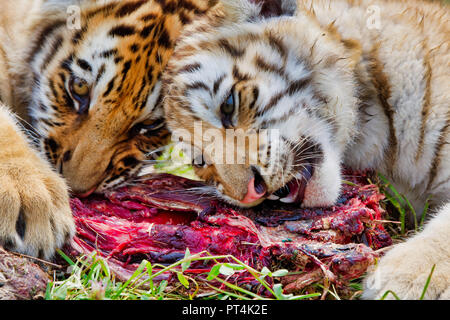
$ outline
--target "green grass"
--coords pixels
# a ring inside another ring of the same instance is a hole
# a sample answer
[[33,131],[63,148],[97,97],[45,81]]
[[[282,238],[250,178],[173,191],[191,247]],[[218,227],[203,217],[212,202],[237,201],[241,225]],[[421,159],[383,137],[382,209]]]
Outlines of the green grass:
[[[426,201],[423,211],[418,215],[415,209],[406,196],[402,194],[382,175],[378,174],[380,181],[378,184],[381,192],[385,195],[386,199],[385,201],[387,206],[389,218],[397,219],[400,225],[400,229],[395,230],[391,230],[394,237],[403,237],[407,235],[407,233],[411,231],[418,232],[422,230],[425,219],[428,213],[430,196]],[[409,223],[414,227],[407,229],[408,219],[408,214],[412,217],[413,221]]]
[[[168,266],[153,264],[144,260],[130,278],[125,282],[117,281],[111,272],[106,261],[94,253],[90,256],[79,257],[76,261],[73,261],[63,253],[59,252],[69,265],[69,275],[64,279],[51,281],[48,285],[46,292],[45,299],[52,300],[103,300],[107,299],[118,300],[153,300],[174,299],[181,300],[204,299],[213,299],[266,300],[267,298],[241,287],[227,280],[237,272],[246,272],[272,295],[274,300],[299,300],[316,298],[322,296],[319,292],[297,295],[283,293],[283,289],[280,283],[270,285],[275,279],[290,274],[287,270],[282,269],[272,272],[265,267],[260,271],[254,269],[230,255],[215,256],[202,252],[192,255],[186,250],[185,258]],[[209,272],[205,272],[202,277],[190,275],[186,272],[193,261],[213,261],[214,265]],[[177,276],[178,282],[169,284],[166,280],[157,282],[153,280],[160,275],[169,273]]]

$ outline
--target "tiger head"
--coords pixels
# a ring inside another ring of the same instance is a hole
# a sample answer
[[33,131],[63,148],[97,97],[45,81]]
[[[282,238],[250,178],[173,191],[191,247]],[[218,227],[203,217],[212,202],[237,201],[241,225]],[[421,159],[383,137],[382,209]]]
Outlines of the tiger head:
[[203,15],[215,2],[208,0],[137,0],[117,1],[113,0],[49,1],[45,3],[38,19],[33,28],[33,37],[26,57],[28,83],[33,90],[28,102],[34,128],[38,132],[39,145],[48,158],[65,178],[74,193],[85,195],[118,185],[141,169],[147,159],[161,146],[167,142],[168,133],[163,120],[161,88],[161,75],[173,50],[174,43],[184,25],[188,24],[197,16]]
[[341,180],[341,163],[344,151],[351,142],[355,134],[354,122],[357,116],[354,74],[355,65],[354,52],[345,46],[328,31],[323,29],[307,16],[285,17],[257,20],[254,15],[241,10],[238,19],[224,9],[224,13],[203,18],[185,30],[180,39],[163,77],[163,86],[166,97],[164,103],[167,125],[174,135],[174,139],[191,158],[197,175],[211,185],[210,192],[233,204],[244,207],[257,205],[267,198],[288,203],[301,203],[305,206],[324,206],[333,204],[339,195]]

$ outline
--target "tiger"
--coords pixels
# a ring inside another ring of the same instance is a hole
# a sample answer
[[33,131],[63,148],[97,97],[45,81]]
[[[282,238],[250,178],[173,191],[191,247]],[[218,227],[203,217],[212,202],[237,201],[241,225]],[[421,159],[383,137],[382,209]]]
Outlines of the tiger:
[[[377,299],[390,290],[396,294],[386,298],[419,299],[431,270],[436,266],[424,298],[431,299],[450,299],[450,94],[447,87],[450,82],[450,28],[448,7],[437,2],[390,0],[297,0],[293,14],[278,17],[258,18],[259,4],[243,0],[238,4],[227,1],[221,11],[210,12],[183,30],[163,76],[164,107],[166,122],[176,144],[194,166],[195,173],[208,184],[201,195],[210,194],[238,207],[251,207],[266,201],[278,201],[306,207],[332,206],[338,199],[343,181],[343,168],[349,168],[357,171],[369,169],[383,174],[420,214],[428,199],[434,213],[420,232],[406,240],[389,248],[364,277],[362,299]],[[263,130],[278,133],[272,140],[259,135]],[[255,134],[258,148],[250,149],[250,142]],[[238,147],[238,139],[246,142]],[[223,159],[231,153],[231,161]]]
[[75,231],[69,203],[70,194],[83,197],[115,187],[136,176],[166,142],[169,136],[163,117],[161,86],[161,76],[171,54],[177,37],[183,28],[215,6],[218,1],[212,0],[17,0],[0,2],[0,244],[7,249],[43,259],[52,259],[56,250],[71,239]]

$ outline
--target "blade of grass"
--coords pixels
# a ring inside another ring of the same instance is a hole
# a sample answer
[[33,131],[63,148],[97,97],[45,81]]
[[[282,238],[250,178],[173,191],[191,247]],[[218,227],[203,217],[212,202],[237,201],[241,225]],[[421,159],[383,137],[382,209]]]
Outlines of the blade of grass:
[[385,300],[388,295],[391,294],[393,295],[396,300],[402,300],[395,294],[396,293],[390,290],[387,290],[380,299],[381,300]]
[[420,227],[423,227],[424,222],[425,218],[426,214],[427,215],[430,203],[431,197],[432,196],[429,196],[426,201],[425,204],[422,214],[420,223]]
[[406,202],[412,214],[413,214],[414,222],[415,231],[418,231],[418,224],[416,212],[414,208],[411,204],[409,200],[404,196],[403,197],[403,198]]
[[428,277],[425,285],[423,291],[419,300],[423,300],[428,289],[431,279],[432,276],[434,272],[436,265],[433,265],[433,266],[430,273]]
[[74,266],[75,264],[75,262],[74,262],[63,252],[59,249],[56,249],[57,252],[69,265]]
[[121,293],[126,289],[133,279],[134,279],[143,273],[143,271],[146,265],[146,260],[143,260],[140,264],[139,266],[133,274],[121,287],[116,293],[113,297],[113,299],[115,299],[119,297]]

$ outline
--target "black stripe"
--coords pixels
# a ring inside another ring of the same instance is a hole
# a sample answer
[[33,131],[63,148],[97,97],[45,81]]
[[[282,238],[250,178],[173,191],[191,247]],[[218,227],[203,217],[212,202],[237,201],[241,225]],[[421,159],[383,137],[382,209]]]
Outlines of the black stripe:
[[257,55],[255,59],[255,63],[256,67],[257,67],[263,71],[276,73],[277,74],[283,77],[284,77],[284,73],[283,69],[264,60],[261,56]]
[[107,86],[107,90],[104,92],[103,97],[105,97],[109,95],[109,94],[112,90],[114,86],[115,82],[115,78],[116,80],[115,76],[114,78],[112,78],[109,82]]
[[450,182],[450,177],[447,177],[447,179],[443,180],[433,187],[433,190],[436,190],[442,186],[445,185]]
[[150,13],[145,15],[140,18],[142,21],[147,22],[150,20],[156,19],[158,16],[159,15],[152,13]]
[[183,67],[178,70],[178,73],[192,73],[200,70],[201,68],[201,64],[199,63],[192,63],[194,64],[190,64]]
[[115,15],[117,17],[122,17],[130,14],[138,10],[143,4],[147,2],[146,0],[141,0],[139,1],[133,2],[124,4],[123,6],[119,8]]
[[222,40],[219,40],[219,46],[229,53],[231,56],[237,58],[243,56],[243,55],[245,52],[245,50],[239,49],[230,44],[228,40],[224,39],[220,39]]
[[55,87],[55,83],[54,83],[53,79],[50,78],[49,82],[49,86],[51,90],[53,97],[55,97],[57,100],[59,97],[58,93]]
[[86,60],[82,59],[77,59],[77,63],[82,69],[87,71],[92,72],[92,68],[91,66]]
[[103,63],[99,69],[96,79],[96,83],[98,83],[104,74],[106,69],[105,63],[104,65]]
[[266,120],[261,123],[261,127],[263,128],[267,128],[277,123],[283,123],[290,119],[296,112],[296,108],[291,108],[287,113],[282,116],[277,118],[273,118]]
[[44,71],[47,67],[52,61],[61,47],[63,42],[63,37],[60,35],[53,40],[51,45],[51,49],[44,60],[41,66],[41,71]]
[[125,59],[121,56],[119,56],[114,59],[115,64],[117,64],[124,60]]
[[180,22],[184,25],[189,24],[192,22],[192,19],[186,14],[182,11],[180,12],[179,13],[179,18]]
[[[153,84],[153,73],[154,69],[153,66],[149,65],[151,66],[146,67],[147,73],[148,82],[151,84],[152,82]],[[148,60],[147,61],[148,63]]]
[[110,3],[105,5],[105,6],[98,8],[95,9],[87,13],[86,16],[87,20],[91,19],[92,18],[96,15],[99,14],[103,14],[105,19],[117,6],[117,2],[114,2]]
[[121,91],[123,87],[124,83],[125,82],[130,69],[132,64],[131,60],[129,60],[125,62],[124,65],[122,72],[122,78],[121,82],[116,91]]
[[62,83],[65,84],[66,82],[66,75],[62,72],[61,71],[58,75],[60,78]]
[[[178,6],[181,8],[194,12],[196,15],[200,15],[205,13],[208,9],[204,10],[196,6],[192,1],[186,0],[179,0],[178,2]],[[210,2],[208,5],[208,7],[212,6],[214,3],[214,1],[210,1]]]
[[66,59],[61,62],[61,68],[69,72],[73,72],[72,71],[71,67],[70,67],[73,61],[73,56],[71,55],[70,54],[69,58]]
[[217,94],[219,88],[221,84],[226,77],[226,75],[224,74],[218,78],[214,83],[213,88],[213,93],[216,94]]
[[286,57],[286,48],[285,48],[281,39],[271,34],[268,35],[269,40],[268,42],[270,46],[278,52],[281,56],[282,57]]
[[176,1],[162,0],[156,0],[156,2],[160,5],[163,12],[163,13],[168,14],[174,14],[176,11],[178,6]]
[[233,75],[237,82],[246,81],[250,80],[250,76],[249,75],[240,73],[236,65],[233,68]]
[[189,90],[197,90],[202,89],[208,91],[210,91],[210,89],[205,83],[198,81],[195,82],[191,84],[187,85],[186,89]]
[[268,103],[268,104],[264,106],[264,108],[256,113],[257,118],[258,117],[265,113],[266,111],[270,109],[278,103],[281,98],[285,96],[285,92],[279,92],[279,93],[272,97]]
[[441,161],[441,152],[443,148],[446,144],[446,139],[447,133],[450,127],[450,116],[449,118],[447,114],[448,119],[443,127],[440,131],[439,139],[436,145],[434,153],[434,157],[430,171],[430,175],[429,182],[427,188],[428,190],[430,186],[431,186],[438,175],[437,176],[439,165],[440,167]]
[[252,91],[253,93],[253,100],[251,104],[249,104],[249,108],[251,111],[254,107],[259,97],[259,89],[256,87],[254,87]]
[[155,24],[151,24],[146,26],[141,30],[140,35],[143,39],[147,38],[155,27]]
[[162,29],[158,37],[158,44],[163,47],[166,48],[170,48],[173,46],[172,41],[169,34],[166,29]]
[[[133,104],[137,104],[141,99],[142,92],[143,92],[147,84],[145,77],[142,77],[141,85],[137,95],[134,96],[132,100],[133,102]],[[147,95],[148,97],[148,93],[147,91]]]
[[289,95],[293,95],[298,92],[304,90],[308,85],[312,79],[308,77],[309,78],[305,78],[294,81],[290,83],[288,89],[287,87],[287,92]]
[[34,43],[27,59],[27,62],[30,63],[33,61],[35,56],[43,49],[44,45],[44,41],[55,31],[66,24],[66,20],[55,20],[57,21],[53,21],[53,23],[48,25],[40,31],[39,35],[36,37],[37,39]]
[[109,35],[114,37],[115,36],[124,37],[132,35],[136,33],[135,27],[131,26],[124,25],[120,25],[115,27],[110,30]]
[[117,51],[119,50],[115,48],[113,49],[104,51],[101,53],[100,54],[101,57],[106,58],[110,58],[112,56],[116,56],[119,52]]
[[63,95],[63,99],[65,103],[65,105],[69,107],[72,111],[73,110],[75,109],[75,105],[73,100],[69,95],[66,90],[65,92],[64,90]]

